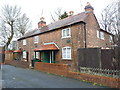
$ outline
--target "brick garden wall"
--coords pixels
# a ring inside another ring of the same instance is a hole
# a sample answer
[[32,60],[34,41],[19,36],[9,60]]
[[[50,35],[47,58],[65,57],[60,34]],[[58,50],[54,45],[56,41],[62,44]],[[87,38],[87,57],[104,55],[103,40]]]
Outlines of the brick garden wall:
[[13,59],[13,51],[5,51],[5,61],[8,61]]
[[9,64],[13,61],[10,60],[5,60],[4,64]]
[[120,79],[116,78],[101,76],[95,75],[85,74],[77,72],[70,72],[68,68],[68,65],[62,64],[52,64],[40,62],[36,62],[35,65],[34,69],[36,70],[40,70],[41,71],[50,73],[59,75],[63,75],[63,76],[72,78],[85,81],[99,84],[106,86],[108,86],[114,88],[120,88]]
[[8,51],[10,50],[6,51],[5,52],[5,57],[4,64],[10,64],[13,59],[13,51]]
[[36,70],[40,70],[41,71],[55,74],[60,75],[67,76],[68,70],[68,65],[64,64],[58,64],[48,63],[40,62],[36,62],[35,65],[34,69]]
[[29,68],[29,62],[22,61],[18,61],[12,60],[14,61],[8,60],[6,60],[4,64],[8,64],[13,66],[25,68]]
[[81,73],[73,72],[69,72],[67,77],[73,78],[76,79],[85,81],[93,83],[100,84],[106,86],[108,86],[114,88],[120,88],[120,79],[116,78],[108,77],[103,76],[93,75]]
[[25,68],[29,68],[29,62],[21,61],[15,61],[15,60],[10,63],[10,64],[14,66]]

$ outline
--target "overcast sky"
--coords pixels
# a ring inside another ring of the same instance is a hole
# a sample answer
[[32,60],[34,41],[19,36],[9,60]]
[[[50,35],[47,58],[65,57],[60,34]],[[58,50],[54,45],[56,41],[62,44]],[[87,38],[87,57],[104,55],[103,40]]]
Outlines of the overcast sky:
[[27,14],[27,18],[28,16],[32,22],[32,29],[37,28],[37,23],[39,22],[41,15],[43,9],[43,13],[42,15],[45,19],[45,20],[47,23],[48,24],[52,22],[50,14],[54,12],[57,8],[62,8],[62,10],[64,10],[68,12],[72,10],[73,12],[74,10],[74,14],[80,13],[80,12],[84,11],[84,7],[88,1],[89,2],[91,3],[91,4],[94,8],[94,12],[98,19],[100,15],[102,9],[106,7],[107,5],[113,1],[115,0],[0,0],[0,8],[5,5],[7,4],[12,5],[17,5],[21,7],[22,8],[22,12],[26,13]]

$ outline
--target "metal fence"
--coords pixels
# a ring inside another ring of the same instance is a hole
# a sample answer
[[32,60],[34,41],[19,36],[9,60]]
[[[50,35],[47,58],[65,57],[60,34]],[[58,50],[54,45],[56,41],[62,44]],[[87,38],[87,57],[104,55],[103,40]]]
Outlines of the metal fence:
[[94,75],[107,76],[109,77],[120,78],[120,70],[113,70],[107,69],[95,68],[81,67],[80,68],[80,72],[82,73],[86,73]]

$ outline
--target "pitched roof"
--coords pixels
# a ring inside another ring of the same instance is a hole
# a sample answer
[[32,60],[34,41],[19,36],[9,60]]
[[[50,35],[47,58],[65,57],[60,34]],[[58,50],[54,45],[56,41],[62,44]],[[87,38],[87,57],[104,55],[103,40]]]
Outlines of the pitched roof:
[[[85,24],[86,20],[86,17],[89,16],[85,13],[91,13],[89,12],[84,12],[80,13],[76,15],[70,16],[64,19],[56,21],[53,23],[47,25],[47,26],[37,29],[27,32],[25,35],[18,39],[19,40],[20,40],[30,37],[41,34],[47,32],[52,31],[59,28],[67,26],[80,22],[84,22]],[[100,30],[112,35],[112,34],[102,29],[101,30],[101,26],[100,26]],[[99,22],[97,23],[100,25]]]
[[55,22],[50,24],[46,26],[41,28],[42,29],[36,29],[28,32],[22,37],[17,40],[25,39],[25,38],[40,34],[46,32],[54,30],[58,28],[59,28],[70,25],[80,22],[85,22],[85,19],[87,16],[85,12],[81,12],[83,13],[80,13],[76,15],[70,16],[64,19],[56,21]]

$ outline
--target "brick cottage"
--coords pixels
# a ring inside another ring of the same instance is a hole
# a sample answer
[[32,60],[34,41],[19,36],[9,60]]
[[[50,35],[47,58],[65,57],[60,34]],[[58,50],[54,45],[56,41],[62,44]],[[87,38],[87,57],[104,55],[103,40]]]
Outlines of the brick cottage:
[[43,17],[41,18],[39,23],[38,24],[38,29],[36,29],[32,31],[27,32],[24,36],[18,39],[18,48],[20,49],[13,52],[18,54],[16,55],[18,56],[14,56],[14,59],[19,59],[17,60],[25,61],[30,63],[29,65],[31,66],[31,60],[33,60],[33,58],[36,58],[42,61],[42,62],[51,63],[58,63],[67,64],[71,67],[72,71],[77,65],[78,64],[77,59],[77,52],[78,48],[94,48],[98,47],[102,48],[106,48],[110,47],[113,43],[113,35],[101,29],[99,24],[94,13],[94,8],[88,3],[85,7],[85,11],[76,15],[71,15],[68,17],[64,19],[56,21],[50,24],[46,25],[46,23]]

